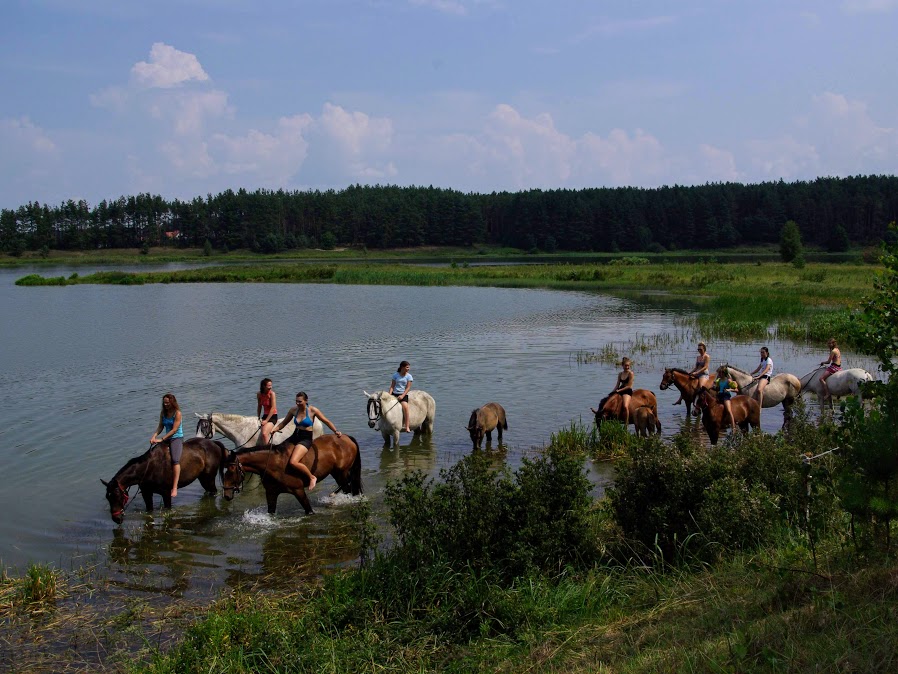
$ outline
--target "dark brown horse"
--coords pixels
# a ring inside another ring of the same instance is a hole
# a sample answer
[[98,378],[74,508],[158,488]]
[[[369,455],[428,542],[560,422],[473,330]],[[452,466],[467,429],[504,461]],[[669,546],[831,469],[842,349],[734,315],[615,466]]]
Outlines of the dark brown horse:
[[[635,411],[642,407],[648,407],[654,417],[657,432],[661,433],[661,424],[657,412],[657,402],[654,393],[646,389],[634,389],[629,402],[629,423],[635,425],[636,416]],[[624,421],[624,409],[621,403],[622,399],[619,394],[613,393],[600,401],[599,406],[595,413],[595,421],[597,425],[606,420],[615,420]]]
[[508,429],[505,410],[499,403],[491,402],[472,411],[467,427],[473,444],[473,449],[479,449],[485,435],[487,440],[487,444],[491,444],[491,433],[494,428],[498,433],[498,443],[501,444],[503,431]]
[[[248,449],[229,453],[224,462],[222,473],[222,486],[225,499],[230,501],[243,484],[244,472],[259,474],[265,489],[269,514],[275,514],[278,496],[283,493],[291,493],[297,498],[307,514],[313,513],[306,491],[307,479],[303,474],[287,466],[293,446],[290,442],[274,446]],[[352,436],[327,434],[315,439],[302,461],[319,481],[329,474],[333,477],[342,491],[356,495],[362,493],[360,451],[356,441]]]
[[679,391],[686,406],[687,415],[691,414],[693,404],[700,389],[710,387],[711,383],[711,378],[707,377],[700,379],[691,374],[686,370],[678,368],[665,368],[660,385],[660,389],[664,390],[668,389],[670,385],[674,385]]
[[[721,431],[731,425],[724,404],[718,401],[715,394],[707,389],[703,389],[696,400],[696,405],[702,412],[702,422],[712,445],[716,445]],[[760,428],[760,407],[757,401],[745,395],[735,395],[730,401],[734,421],[742,431],[748,431],[749,427]]]
[[[110,505],[110,513],[113,521],[119,524],[124,520],[124,510],[130,498],[128,490],[137,483],[148,513],[153,511],[153,494],[161,494],[165,508],[171,508],[171,495],[173,476],[170,451],[167,444],[161,443],[153,446],[142,455],[128,461],[109,482],[101,480],[106,488],[106,498]],[[184,441],[178,488],[183,487],[198,479],[208,494],[217,493],[216,478],[227,452],[222,442],[201,438],[191,438]]]

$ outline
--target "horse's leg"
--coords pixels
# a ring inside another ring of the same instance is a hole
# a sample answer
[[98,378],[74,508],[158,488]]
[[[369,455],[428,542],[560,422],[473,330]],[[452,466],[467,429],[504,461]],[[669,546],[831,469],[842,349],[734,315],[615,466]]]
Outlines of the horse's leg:
[[211,474],[205,473],[200,475],[198,479],[207,494],[214,495],[217,493],[216,476],[214,472]]
[[502,444],[503,432],[503,427],[502,423],[498,423],[496,429],[497,427],[497,444],[501,445]]
[[265,484],[267,507],[268,513],[272,515],[276,513],[277,501],[280,492],[275,488]]
[[488,429],[485,433],[486,441],[487,445],[491,445],[492,443],[492,431]]
[[290,492],[294,494],[294,495],[303,507],[307,515],[313,514],[313,510],[305,490],[306,489],[298,488],[296,489],[291,489]]
[[392,436],[393,446],[395,447],[399,447],[400,439],[400,431],[397,429],[392,432]]
[[153,512],[154,507],[153,504],[153,494],[147,484],[147,489],[144,489],[144,485],[140,485],[140,489],[145,505],[146,512]]

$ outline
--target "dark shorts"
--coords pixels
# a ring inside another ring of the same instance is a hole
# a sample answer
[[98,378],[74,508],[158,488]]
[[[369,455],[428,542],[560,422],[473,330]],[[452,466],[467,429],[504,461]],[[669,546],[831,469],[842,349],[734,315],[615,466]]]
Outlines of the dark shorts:
[[183,450],[183,438],[172,438],[166,442],[169,446],[171,455],[171,460],[172,464],[179,464],[180,462]]
[[291,436],[289,442],[295,445],[302,445],[310,449],[313,439],[313,434],[311,430],[305,430],[297,428]]
[[406,393],[401,395],[393,394],[398,400],[400,403],[403,402],[408,402],[408,394]]
[[717,401],[721,403],[728,401],[732,398],[732,393],[728,391],[717,393]]
[[633,389],[631,388],[625,388],[627,389],[622,389],[614,392],[620,395],[633,395]]
[[[278,420],[278,415],[274,413],[268,423],[277,424]],[[264,419],[264,415],[260,420]]]
[[770,376],[768,375],[763,375],[758,378],[760,379],[758,380],[763,379],[769,382],[770,380]]

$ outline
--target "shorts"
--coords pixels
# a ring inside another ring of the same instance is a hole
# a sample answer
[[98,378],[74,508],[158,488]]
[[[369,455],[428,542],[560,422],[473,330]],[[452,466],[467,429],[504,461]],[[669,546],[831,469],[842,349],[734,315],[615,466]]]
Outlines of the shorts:
[[[268,423],[277,424],[278,420],[278,415],[275,413],[271,418]],[[263,417],[259,417],[261,422],[264,418],[264,414]]]
[[313,434],[311,430],[305,430],[298,427],[291,436],[289,442],[295,445],[302,445],[307,448],[311,447],[313,438]]
[[408,402],[408,395],[409,394],[406,393],[402,394],[393,394],[397,399],[400,403],[403,402]]
[[763,375],[759,377],[759,381],[760,379],[764,379],[768,381],[769,383],[770,379],[770,376],[768,375]]
[[723,403],[732,399],[732,392],[726,391],[717,394],[717,400],[719,403]]
[[841,366],[839,365],[832,364],[827,367],[826,370],[828,373],[833,374],[842,370]]
[[621,389],[614,392],[618,394],[621,395],[633,395],[633,389],[631,388],[627,388],[625,389]]
[[183,438],[172,438],[165,442],[169,445],[171,457],[171,461],[173,465],[180,463],[183,449]]

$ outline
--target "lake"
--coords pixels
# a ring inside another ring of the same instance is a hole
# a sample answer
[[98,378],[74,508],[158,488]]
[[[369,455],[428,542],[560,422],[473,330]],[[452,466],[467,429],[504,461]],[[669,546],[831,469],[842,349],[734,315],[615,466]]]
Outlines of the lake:
[[[31,562],[46,562],[63,569],[98,567],[124,591],[204,596],[243,579],[276,575],[302,557],[316,569],[349,562],[356,556],[350,532],[351,497],[329,495],[335,485],[329,478],[310,495],[317,514],[307,518],[293,496],[281,496],[276,517],[267,515],[263,490],[255,480],[232,502],[203,497],[198,482],[180,490],[171,514],[146,515],[138,497],[120,527],[111,522],[100,479],[109,479],[129,459],[145,451],[158,419],[162,393],[175,393],[184,415],[185,435],[194,435],[196,412],[256,413],[255,396],[261,377],[272,377],[282,417],[299,389],[345,433],[355,436],[361,445],[364,487],[377,512],[385,484],[416,468],[434,476],[472,450],[465,427],[472,408],[496,399],[508,412],[505,455],[512,468],[548,442],[552,433],[574,422],[592,423],[589,409],[612,388],[618,367],[611,363],[578,364],[578,352],[597,352],[607,345],[633,357],[637,386],[656,391],[665,436],[675,433],[686,423],[684,408],[671,406],[678,393],[657,389],[664,366],[692,366],[699,335],[680,325],[687,311],[654,305],[651,297],[624,298],[592,293],[516,289],[270,284],[187,284],[128,286],[15,287],[14,281],[31,270],[0,270],[1,343],[0,470],[8,477],[0,498],[0,562],[20,571]],[[363,391],[384,389],[402,359],[410,361],[416,387],[434,395],[437,407],[434,438],[428,443],[385,450],[379,433],[368,428]],[[777,369],[801,376],[826,356],[819,347],[768,341]],[[757,365],[759,343],[708,342],[713,366],[725,360],[749,370]],[[611,465],[588,465],[598,494],[614,474]],[[763,430],[775,433],[783,419],[778,409],[763,413]],[[846,363],[875,371],[875,362],[845,352]],[[635,340],[657,344],[649,354],[628,352]]]

